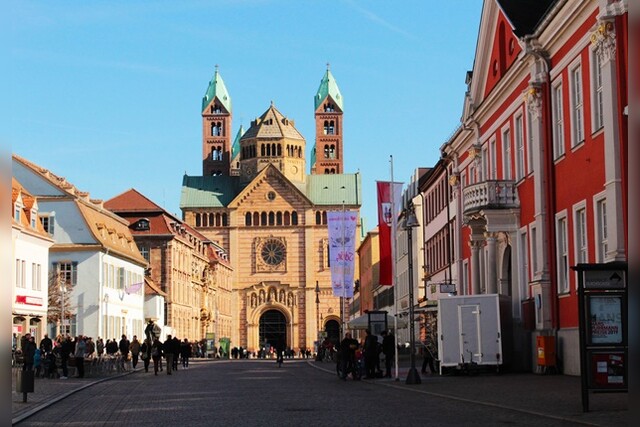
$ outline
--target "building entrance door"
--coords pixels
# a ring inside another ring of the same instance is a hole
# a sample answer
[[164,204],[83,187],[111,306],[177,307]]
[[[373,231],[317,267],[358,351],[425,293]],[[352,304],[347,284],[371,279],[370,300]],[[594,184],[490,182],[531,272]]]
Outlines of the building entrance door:
[[326,321],[325,329],[328,339],[336,345],[338,345],[340,341],[340,325],[337,321],[333,320]]
[[278,342],[287,343],[286,335],[287,327],[286,319],[283,313],[277,310],[268,310],[260,317],[259,328],[259,338],[261,347],[268,343],[272,347],[276,347]]

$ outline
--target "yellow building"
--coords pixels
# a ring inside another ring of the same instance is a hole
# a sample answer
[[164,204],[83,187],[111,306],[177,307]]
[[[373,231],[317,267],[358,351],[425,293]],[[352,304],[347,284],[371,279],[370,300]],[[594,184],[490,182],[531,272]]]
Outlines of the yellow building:
[[[226,251],[231,268],[231,345],[254,351],[268,343],[272,345],[280,338],[295,350],[302,348],[312,349],[320,328],[336,341],[340,333],[342,303],[332,293],[328,247],[327,212],[333,210],[351,210],[359,213],[361,202],[361,178],[359,174],[344,174],[342,126],[343,102],[341,94],[331,72],[327,69],[314,99],[316,128],[315,145],[311,153],[310,174],[306,173],[306,141],[296,128],[293,120],[285,116],[272,104],[244,133],[241,128],[232,144],[230,128],[232,119],[231,98],[217,69],[202,102],[203,149],[202,154],[203,176],[184,176],[180,206],[183,212],[183,220]],[[355,259],[356,277],[359,264]],[[360,224],[355,239],[360,235]]]

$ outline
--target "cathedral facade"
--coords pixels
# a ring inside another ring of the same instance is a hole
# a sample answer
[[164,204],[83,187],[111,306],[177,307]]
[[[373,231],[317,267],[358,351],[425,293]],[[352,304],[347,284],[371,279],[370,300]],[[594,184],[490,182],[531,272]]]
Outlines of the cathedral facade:
[[[202,176],[184,176],[180,204],[184,221],[227,251],[228,259],[232,266],[231,331],[229,338],[232,345],[254,351],[282,340],[289,347],[296,350],[303,348],[313,350],[314,342],[325,334],[334,340],[339,338],[345,304],[332,294],[328,246],[327,211],[349,210],[359,212],[361,204],[361,175],[344,173],[343,142],[343,99],[332,73],[327,70],[314,97],[315,141],[307,174],[306,139],[296,128],[294,120],[282,114],[272,103],[263,114],[253,121],[246,132],[242,127],[233,135],[231,97],[217,69],[202,100]],[[355,238],[361,235],[359,226]]]

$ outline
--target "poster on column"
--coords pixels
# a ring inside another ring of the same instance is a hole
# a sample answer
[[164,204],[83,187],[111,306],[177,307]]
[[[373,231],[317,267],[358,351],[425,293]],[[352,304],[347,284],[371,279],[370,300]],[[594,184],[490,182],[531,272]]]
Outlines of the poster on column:
[[327,213],[329,245],[330,269],[333,293],[334,296],[343,297],[353,297],[353,289],[355,258],[355,245],[356,235],[357,213],[350,211],[331,211]]

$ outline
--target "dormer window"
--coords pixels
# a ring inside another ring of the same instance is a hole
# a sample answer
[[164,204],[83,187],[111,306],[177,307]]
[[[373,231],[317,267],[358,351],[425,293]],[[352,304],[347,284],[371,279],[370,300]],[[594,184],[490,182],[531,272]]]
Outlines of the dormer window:
[[19,223],[21,221],[20,217],[21,219],[20,213],[21,215],[21,209],[22,209],[20,205],[16,204],[15,206],[14,213],[14,217],[15,221]]
[[31,210],[30,220],[30,224],[31,228],[35,229],[37,224],[36,222],[37,220],[37,213],[35,210]]
[[[48,234],[52,236],[54,235],[54,231],[55,219],[54,215],[51,213],[52,214],[41,215],[40,218],[41,223],[44,229]],[[100,231],[104,232],[104,229]]]
[[144,218],[139,220],[135,223],[134,228],[137,231],[148,231],[150,228],[150,224],[148,219]]

